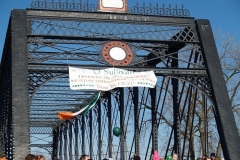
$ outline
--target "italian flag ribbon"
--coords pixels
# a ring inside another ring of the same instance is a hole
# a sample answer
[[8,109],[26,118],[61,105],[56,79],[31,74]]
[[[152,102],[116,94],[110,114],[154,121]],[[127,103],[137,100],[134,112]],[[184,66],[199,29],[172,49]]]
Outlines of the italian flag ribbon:
[[60,119],[63,120],[71,119],[79,115],[86,115],[95,105],[99,98],[101,94],[101,92],[99,92],[87,105],[78,111],[74,113],[70,112],[58,112],[57,114]]

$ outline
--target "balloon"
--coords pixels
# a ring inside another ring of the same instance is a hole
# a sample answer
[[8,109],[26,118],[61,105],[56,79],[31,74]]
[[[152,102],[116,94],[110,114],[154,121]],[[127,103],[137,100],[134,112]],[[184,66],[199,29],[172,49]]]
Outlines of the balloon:
[[114,127],[113,132],[114,135],[118,137],[120,134],[121,136],[121,132],[122,132],[120,128],[118,127]]
[[172,160],[172,156],[170,155],[168,155],[166,159],[167,160]]

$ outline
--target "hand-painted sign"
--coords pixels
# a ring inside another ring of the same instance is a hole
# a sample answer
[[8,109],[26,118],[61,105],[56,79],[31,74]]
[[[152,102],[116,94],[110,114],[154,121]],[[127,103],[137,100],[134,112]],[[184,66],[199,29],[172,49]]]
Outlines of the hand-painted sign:
[[156,84],[157,80],[157,79],[153,71],[137,72],[130,71],[118,68],[111,68],[99,70],[84,69],[82,68],[69,67],[69,77],[70,87],[72,90],[89,89],[106,91],[119,87],[147,87],[154,88]]

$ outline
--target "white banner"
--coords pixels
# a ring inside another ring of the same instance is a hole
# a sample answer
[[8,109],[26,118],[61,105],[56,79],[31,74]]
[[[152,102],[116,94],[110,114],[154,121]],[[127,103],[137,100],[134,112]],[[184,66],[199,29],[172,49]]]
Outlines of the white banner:
[[123,69],[115,68],[111,68],[99,70],[82,69],[82,68],[69,67],[69,77],[70,87],[72,90],[89,89],[106,91],[119,87],[147,87],[154,88],[156,84],[157,80],[157,79],[153,71],[139,72],[128,71]]

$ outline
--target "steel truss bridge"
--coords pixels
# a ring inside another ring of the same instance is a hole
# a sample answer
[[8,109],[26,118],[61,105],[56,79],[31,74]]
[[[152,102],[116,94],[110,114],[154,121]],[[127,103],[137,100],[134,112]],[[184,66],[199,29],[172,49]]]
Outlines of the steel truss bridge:
[[[30,9],[22,10],[15,9],[11,11],[0,68],[0,149],[4,151],[9,160],[18,160],[22,159],[35,148],[45,149],[53,159],[75,160],[85,153],[98,160],[108,157],[123,160],[127,160],[135,153],[139,153],[142,159],[149,159],[153,150],[157,150],[163,157],[177,152],[180,159],[195,159],[201,155],[219,151],[226,160],[235,160],[239,158],[240,142],[225,83],[223,77],[221,67],[209,20],[191,18],[189,11],[183,8],[160,6],[137,5],[129,8],[127,13],[101,12],[96,10],[96,6],[87,1],[62,2],[34,0]],[[91,69],[102,69],[116,67],[134,71],[144,71],[153,70],[157,77],[157,84],[155,88],[134,87],[122,88],[117,88],[102,93],[96,105],[87,115],[64,121],[59,120],[56,113],[60,111],[77,111],[89,102],[98,91],[94,90],[70,90],[68,68],[70,66]],[[117,62],[115,67],[108,62],[102,54],[102,49],[105,44],[112,41],[124,43],[131,48],[133,59],[127,66]],[[114,127],[121,127],[122,133],[118,138],[111,133]],[[217,151],[218,143],[222,147]]]

